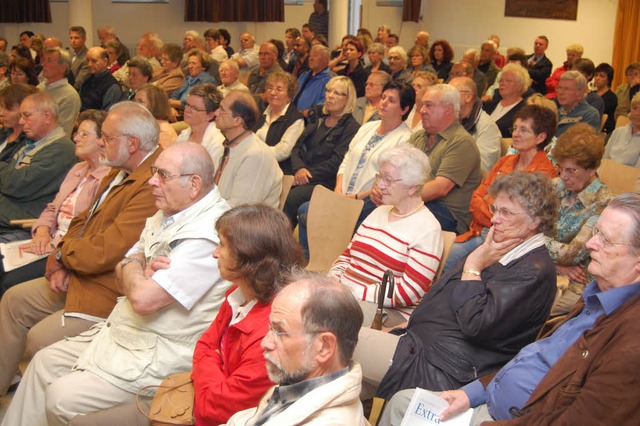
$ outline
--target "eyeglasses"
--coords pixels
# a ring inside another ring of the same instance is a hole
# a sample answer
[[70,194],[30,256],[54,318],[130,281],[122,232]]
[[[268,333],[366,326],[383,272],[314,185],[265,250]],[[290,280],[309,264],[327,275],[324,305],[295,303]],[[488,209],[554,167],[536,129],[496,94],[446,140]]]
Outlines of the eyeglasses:
[[375,177],[376,180],[383,183],[387,187],[389,187],[395,183],[400,181],[402,180],[401,178],[397,179],[393,179],[392,177],[388,176],[383,176],[380,174],[376,174]]
[[287,89],[285,87],[273,85],[269,85],[266,87],[266,91],[269,92],[274,91],[279,94],[285,93]]
[[521,126],[512,126],[514,127],[510,127],[509,130],[512,134],[516,132],[516,131],[520,133],[521,134],[526,135],[533,134],[533,131],[525,127]]
[[115,140],[119,138],[125,137],[129,137],[129,135],[128,134],[116,135],[112,136],[108,136],[103,133],[102,138],[107,144],[110,144]]
[[569,176],[572,176],[576,174],[579,170],[580,169],[574,168],[562,168],[561,166],[557,165],[556,164],[555,168],[558,174],[559,175],[563,175],[561,174],[565,173]]
[[604,248],[604,247],[612,245],[623,245],[628,246],[632,245],[628,243],[615,242],[611,242],[598,228],[594,227],[592,230],[592,237],[596,237],[598,240],[599,245]]
[[23,119],[28,119],[32,117],[35,113],[39,111],[40,110],[35,110],[33,111],[21,112],[20,115]]
[[325,89],[325,94],[327,95],[331,94],[337,96],[347,96],[347,94],[346,93],[338,92],[337,90],[333,89],[327,89],[329,88]]
[[499,208],[494,204],[489,204],[489,211],[490,211],[492,215],[498,215],[508,220],[517,215],[523,214],[526,212],[513,212],[503,207],[504,208]]
[[442,103],[425,102],[422,106],[422,109],[428,110],[432,110],[443,105]]
[[155,166],[151,166],[150,169],[152,176],[156,174],[157,173],[159,178],[162,183],[166,183],[169,180],[179,177],[183,177],[190,176],[194,175],[194,173],[184,174],[179,174],[171,175],[167,170],[161,169]]
[[282,335],[314,335],[319,333],[322,331],[306,332],[287,332],[279,330],[274,329],[273,325],[270,323],[268,324],[269,330],[272,334],[273,333],[276,338],[276,339],[280,339]]
[[206,111],[206,108],[200,108],[193,105],[187,102],[186,104],[185,102],[185,109],[189,109],[198,112],[202,112]]
[[83,139],[87,138],[90,135],[97,135],[97,133],[96,132],[86,131],[78,131],[77,133],[76,131],[76,136],[77,136],[82,139]]

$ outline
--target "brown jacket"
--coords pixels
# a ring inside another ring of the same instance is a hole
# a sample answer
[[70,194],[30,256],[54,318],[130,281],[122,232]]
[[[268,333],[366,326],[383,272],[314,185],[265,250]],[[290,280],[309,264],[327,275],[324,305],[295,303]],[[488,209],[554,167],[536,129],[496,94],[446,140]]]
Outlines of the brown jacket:
[[[522,416],[508,421],[486,422],[482,425],[640,425],[640,338],[640,296],[636,296],[623,304],[609,316],[603,315],[597,320],[593,328],[585,332],[552,367],[536,388],[521,411]],[[579,314],[584,306],[582,298],[563,323]],[[546,335],[550,335],[560,324]]]
[[[112,189],[87,223],[87,218],[90,207],[72,220],[68,231],[60,244],[64,266],[72,272],[65,307],[65,312],[76,312],[106,318],[112,310],[120,293],[117,287],[114,270],[117,264],[138,239],[147,219],[157,211],[148,181],[151,176],[150,168],[162,150],[160,146],[156,151],[140,164],[136,170]],[[97,191],[98,198],[120,171],[112,170],[103,180]]]

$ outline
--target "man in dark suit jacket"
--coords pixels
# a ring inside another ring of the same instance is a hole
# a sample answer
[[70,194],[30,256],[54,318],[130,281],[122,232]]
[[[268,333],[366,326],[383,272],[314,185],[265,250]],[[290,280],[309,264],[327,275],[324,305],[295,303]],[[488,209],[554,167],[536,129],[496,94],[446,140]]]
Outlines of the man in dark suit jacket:
[[548,38],[543,35],[536,37],[534,44],[534,53],[527,57],[529,74],[532,80],[532,84],[531,86],[535,91],[544,95],[546,92],[545,80],[550,76],[553,66],[551,61],[546,57],[545,52],[548,47]]

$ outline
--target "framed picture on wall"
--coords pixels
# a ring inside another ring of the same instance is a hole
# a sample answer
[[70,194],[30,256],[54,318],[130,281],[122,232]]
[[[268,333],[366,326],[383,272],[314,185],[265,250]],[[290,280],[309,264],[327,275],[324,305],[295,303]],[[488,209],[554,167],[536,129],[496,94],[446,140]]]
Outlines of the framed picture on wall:
[[555,0],[505,0],[505,16],[514,17],[539,18],[549,19],[570,20],[577,20],[577,16],[578,0],[565,0],[561,1]]

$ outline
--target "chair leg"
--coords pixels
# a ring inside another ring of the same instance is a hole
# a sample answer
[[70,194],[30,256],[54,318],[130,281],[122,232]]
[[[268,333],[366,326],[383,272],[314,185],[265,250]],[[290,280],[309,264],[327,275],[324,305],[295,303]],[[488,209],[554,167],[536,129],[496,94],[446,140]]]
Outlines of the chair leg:
[[383,409],[386,402],[383,398],[374,397],[370,415],[368,420],[371,426],[376,426],[378,422]]

